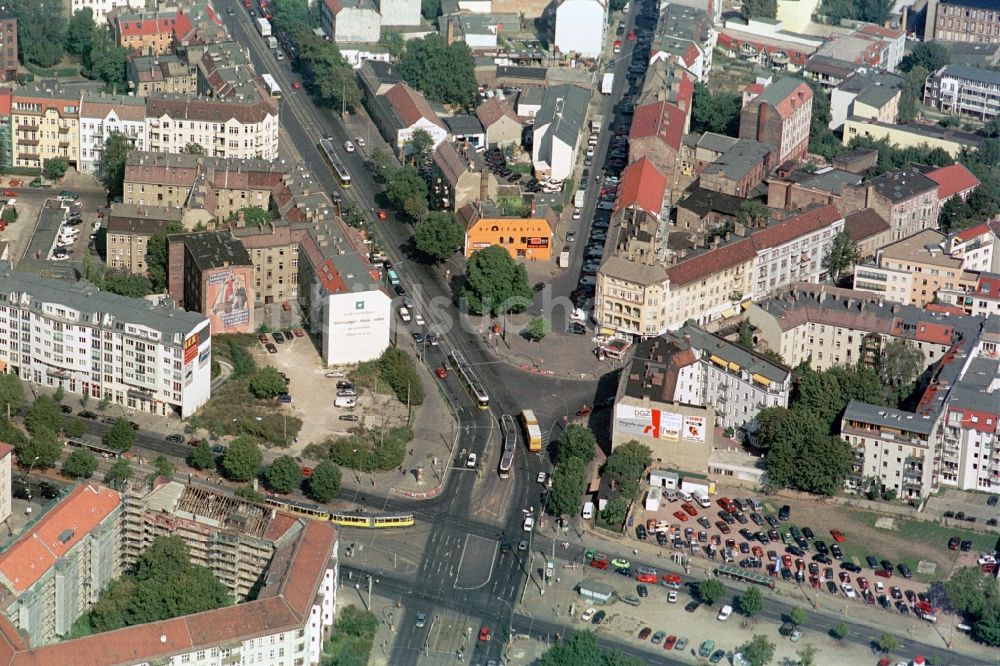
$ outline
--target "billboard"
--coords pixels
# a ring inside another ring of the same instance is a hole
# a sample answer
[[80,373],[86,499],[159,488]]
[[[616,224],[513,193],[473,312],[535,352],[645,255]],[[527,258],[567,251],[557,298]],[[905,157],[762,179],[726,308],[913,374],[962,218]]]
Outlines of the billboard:
[[685,416],[684,420],[683,437],[684,439],[702,442],[706,442],[706,418],[699,416]]
[[205,278],[204,301],[206,309],[204,313],[210,320],[212,334],[244,332],[249,332],[253,330],[252,315],[253,300],[251,290],[253,267],[230,267],[212,272]]
[[614,429],[616,434],[626,434],[665,440],[677,441],[681,439],[704,442],[706,437],[706,418],[699,416],[685,416],[681,414],[658,409],[629,405],[616,405]]

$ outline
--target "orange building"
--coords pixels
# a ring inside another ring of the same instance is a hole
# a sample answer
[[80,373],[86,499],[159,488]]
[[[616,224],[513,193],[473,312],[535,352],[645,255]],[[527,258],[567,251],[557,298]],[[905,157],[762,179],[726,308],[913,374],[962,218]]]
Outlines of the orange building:
[[502,215],[495,205],[489,202],[477,202],[462,207],[458,212],[459,219],[466,227],[464,252],[466,257],[478,250],[494,245],[504,247],[515,260],[521,258],[533,261],[548,261],[551,257],[551,249],[556,221],[556,214],[549,208],[543,216],[518,217]]
[[116,41],[119,46],[143,55],[158,55],[171,52],[174,43],[178,36],[186,34],[191,28],[191,21],[181,8],[171,8],[160,11],[118,14],[113,23]]

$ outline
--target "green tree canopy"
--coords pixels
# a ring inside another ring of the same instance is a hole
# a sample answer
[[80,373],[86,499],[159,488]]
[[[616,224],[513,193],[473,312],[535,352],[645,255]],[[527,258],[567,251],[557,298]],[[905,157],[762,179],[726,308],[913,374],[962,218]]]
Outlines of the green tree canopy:
[[627,517],[629,504],[626,498],[619,495],[609,500],[605,508],[600,514],[601,517],[606,524],[616,528],[623,525]]
[[297,69],[302,74],[304,86],[312,96],[315,103],[320,106],[339,110],[345,108],[352,111],[360,106],[362,97],[352,67],[343,57],[335,44],[316,35],[309,29],[297,25],[292,33],[294,42],[298,50],[298,60]]
[[18,19],[18,40],[19,60],[43,67],[51,67],[57,64],[62,57],[66,37],[67,21],[64,9],[65,5],[62,0],[9,0],[8,7]]
[[835,282],[843,272],[843,271],[857,263],[860,257],[858,246],[852,239],[850,231],[842,230],[835,235],[831,242],[830,248],[823,260],[823,264]]
[[200,144],[195,142],[191,142],[183,147],[183,153],[187,154],[198,155],[205,155],[206,153],[205,148]]
[[456,41],[449,45],[443,36],[433,33],[424,38],[413,39],[407,42],[405,51],[399,62],[399,69],[405,81],[410,85],[422,91],[431,100],[448,104],[467,105],[473,102],[478,87],[474,70],[474,61],[470,50],[464,41]]
[[423,177],[412,165],[406,165],[392,171],[392,179],[386,183],[385,194],[393,208],[399,212],[406,212],[404,206],[409,199],[415,198],[423,202],[426,209],[428,193],[427,184]]
[[115,270],[108,270],[103,275],[101,287],[106,291],[131,298],[142,298],[152,293],[152,285],[149,279],[143,276]]
[[850,633],[850,627],[845,623],[838,623],[831,631],[831,635],[835,638],[839,640],[845,640]]
[[260,399],[272,398],[280,394],[287,392],[287,387],[283,378],[273,366],[266,366],[257,372],[250,382],[250,389],[254,396]]
[[543,654],[537,662],[538,666],[640,666],[646,662],[630,656],[626,656],[615,650],[605,650],[597,646],[597,636],[592,632],[584,630],[574,632],[563,640],[557,642]]
[[439,15],[441,14],[441,0],[421,0],[421,13],[424,18],[430,22],[434,23]]
[[760,634],[755,634],[748,643],[744,644],[740,649],[744,657],[751,666],[765,666],[771,662],[774,656],[776,645],[766,635]]
[[398,30],[382,29],[379,41],[380,45],[384,46],[392,59],[397,60],[401,56],[405,49],[405,42],[402,35]]
[[431,157],[434,145],[434,141],[430,134],[425,130],[421,129],[416,129],[412,135],[408,147],[410,158],[413,164],[419,168],[425,166],[429,161]]
[[422,404],[424,397],[424,389],[412,357],[399,347],[390,346],[383,353],[377,361],[380,378],[386,382],[399,401],[405,404],[414,405]]
[[83,66],[82,73],[89,78],[102,80],[110,93],[121,94],[127,91],[126,78],[126,49],[116,45],[109,32],[102,30],[97,30],[94,35],[90,51],[84,54],[82,61]]
[[147,253],[146,257],[147,271],[154,293],[161,293],[166,289],[167,269],[167,254],[168,250],[167,235],[184,232],[185,228],[179,223],[170,223],[163,231],[152,234],[147,243]]
[[898,639],[892,634],[888,632],[883,632],[877,640],[876,643],[880,650],[887,652],[896,649],[900,646]]
[[134,444],[135,436],[135,431],[127,420],[123,418],[118,418],[104,435],[103,442],[106,447],[122,452],[130,450]]
[[789,618],[792,623],[798,626],[804,625],[807,619],[807,615],[805,611],[801,608],[796,606],[797,607],[793,607],[789,614]]
[[66,53],[73,57],[80,59],[91,50],[95,34],[95,23],[92,8],[85,7],[76,11],[69,20],[66,35],[65,45]]
[[738,136],[741,105],[741,98],[737,95],[723,92],[711,93],[707,85],[696,81],[694,88],[694,94],[692,104],[691,132],[712,132],[733,137]]
[[588,465],[594,458],[596,454],[596,438],[591,430],[578,424],[570,424],[564,430],[558,442],[555,459],[557,464],[561,464],[571,458],[576,458]]
[[60,157],[52,158],[45,161],[42,171],[44,177],[50,180],[59,180],[64,176],[69,167],[68,161]]
[[551,332],[551,325],[545,317],[538,317],[531,320],[525,328],[524,333],[529,340],[539,342],[547,335]]
[[153,462],[154,471],[150,476],[154,478],[160,477],[169,478],[173,477],[174,467],[170,460],[163,455],[158,455]]
[[279,493],[286,494],[298,487],[302,479],[302,471],[294,458],[288,455],[283,455],[274,460],[265,470],[265,481],[270,489]]
[[770,210],[765,204],[758,200],[745,200],[741,204],[737,214],[737,221],[748,228],[754,228],[761,224],[766,223],[770,216]]
[[241,482],[249,481],[257,476],[263,460],[262,452],[257,444],[251,440],[244,437],[238,437],[231,443],[223,457],[222,465],[227,477],[231,480]]
[[15,375],[8,373],[4,373],[0,375],[0,416],[14,415],[25,403],[23,382]]
[[878,361],[878,371],[879,377],[885,386],[898,388],[907,386],[914,382],[924,368],[926,360],[923,354],[914,344],[903,338],[893,338],[881,351]]
[[63,432],[67,437],[76,438],[83,436],[86,431],[86,427],[84,423],[81,419],[73,418],[64,420],[64,425]]
[[748,20],[754,18],[766,18],[775,19],[777,11],[777,0],[742,0],[741,5],[741,13],[744,19]]
[[461,249],[464,242],[465,232],[455,215],[448,211],[435,211],[428,214],[426,220],[417,225],[414,234],[414,244],[419,251],[435,262],[443,261],[454,255],[457,250]]
[[116,131],[112,131],[105,142],[104,148],[94,166],[96,177],[107,190],[109,197],[122,196],[126,162],[129,154],[134,148],[133,142],[123,133]]
[[126,458],[122,457],[115,461],[110,467],[105,477],[105,482],[114,487],[120,489],[121,485],[133,476],[133,471],[130,461]]
[[45,428],[41,428],[29,438],[22,435],[19,437],[15,436],[15,451],[20,465],[25,468],[35,467],[39,469],[45,469],[53,466],[58,459],[62,451],[62,444],[59,440],[56,432]]
[[210,445],[206,440],[201,440],[187,458],[188,465],[196,469],[202,470],[212,468],[215,464],[215,458]]
[[737,597],[737,602],[740,612],[749,617],[756,615],[763,607],[763,596],[758,586],[753,586],[748,588],[745,592]]
[[823,0],[818,13],[825,16],[829,23],[837,24],[846,19],[874,23],[878,25],[884,24],[889,18],[889,12],[890,0]]
[[57,433],[62,430],[64,423],[64,417],[57,402],[47,395],[38,395],[24,419],[25,426],[29,433],[34,434],[43,430]]
[[726,592],[725,588],[718,580],[712,579],[707,579],[698,583],[697,588],[698,597],[703,601],[709,604],[713,604],[724,596]]
[[[635,440],[631,440],[613,450],[606,463],[604,473],[619,477],[622,484],[622,492],[634,498],[638,490],[638,483],[647,467],[652,464],[652,453],[649,447]],[[634,489],[628,487],[634,484]]]
[[323,460],[314,467],[312,475],[306,480],[306,490],[309,497],[315,501],[323,503],[330,502],[336,495],[340,488],[341,480],[341,469],[330,460]]
[[533,294],[529,285],[525,267],[515,262],[505,248],[495,245],[477,251],[469,258],[466,269],[465,280],[461,288],[461,298],[467,305],[470,312],[478,315],[489,314],[495,316],[508,312],[514,313],[523,311],[531,304]]
[[580,498],[587,479],[586,464],[579,458],[571,457],[557,464],[547,502],[547,509],[550,514],[558,516],[562,514],[575,515],[580,506]]
[[916,43],[910,53],[904,56],[900,64],[900,69],[904,72],[909,72],[916,67],[921,67],[928,72],[934,72],[946,65],[950,64],[950,52],[946,46],[936,41],[924,41]]
[[62,464],[62,473],[73,478],[90,478],[97,469],[98,465],[97,459],[92,452],[86,449],[75,449]]

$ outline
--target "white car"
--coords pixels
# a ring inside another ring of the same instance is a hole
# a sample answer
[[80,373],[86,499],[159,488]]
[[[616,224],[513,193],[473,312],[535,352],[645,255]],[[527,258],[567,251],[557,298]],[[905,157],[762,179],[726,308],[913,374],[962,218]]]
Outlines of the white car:
[[424,326],[425,324],[423,317],[418,313],[414,313],[413,318],[414,322],[418,325],[420,326]]
[[363,148],[366,146],[366,142],[363,138],[359,136],[354,139],[355,143],[358,147]]
[[884,584],[880,581],[875,581],[874,585],[876,594],[883,594],[885,590],[884,588]]
[[477,461],[477,453],[469,453],[468,458],[466,463],[468,468],[475,468]]
[[592,607],[586,609],[580,617],[581,622],[590,622],[593,617],[596,613],[596,609]]
[[548,478],[548,474],[545,472],[539,472],[536,479],[538,483],[544,484]]
[[67,254],[64,254],[60,255],[53,255],[50,259],[53,261],[65,261],[69,260],[69,255]]
[[524,532],[533,532],[534,521],[533,517],[529,515],[525,517],[522,527]]
[[350,153],[355,151],[355,147],[353,143],[349,140],[344,143],[344,148],[346,152]]
[[733,610],[732,606],[728,605],[724,605],[720,611],[717,617],[718,621],[724,622],[728,620],[731,615]]
[[677,603],[678,599],[678,595],[677,591],[672,589],[668,593],[668,597],[667,599],[668,603]]
[[842,583],[841,588],[846,597],[852,599],[856,597],[856,595],[852,587],[849,583]]

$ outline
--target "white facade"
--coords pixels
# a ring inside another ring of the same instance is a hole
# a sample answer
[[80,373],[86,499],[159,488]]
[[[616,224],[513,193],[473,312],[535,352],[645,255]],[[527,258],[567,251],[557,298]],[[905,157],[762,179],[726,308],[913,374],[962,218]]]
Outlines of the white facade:
[[397,131],[397,144],[398,154],[406,154],[410,143],[414,134],[418,129],[423,130],[428,133],[433,140],[431,151],[432,154],[441,143],[448,139],[448,130],[426,118],[421,118],[409,127],[400,129]]
[[379,48],[373,48],[367,49],[360,45],[344,45],[339,48],[342,57],[355,69],[359,69],[365,60],[370,60],[384,62],[391,62],[391,57],[389,53],[383,49]]
[[1000,252],[995,251],[998,240],[997,234],[987,225],[978,225],[977,227],[960,231],[950,236],[948,240],[948,253],[952,256],[960,256],[963,262],[962,269],[967,271],[986,272],[1000,272]]
[[279,116],[275,113],[266,115],[261,122],[244,124],[234,117],[222,123],[216,119],[210,118],[200,119],[188,117],[174,118],[169,115],[145,118],[147,151],[181,154],[188,144],[195,143],[203,147],[207,155],[231,158],[255,158],[271,160],[278,159]]
[[758,250],[754,268],[755,284],[752,299],[757,300],[776,290],[798,281],[817,283],[826,272],[823,261],[835,236],[844,228],[845,220],[841,217],[829,225],[791,239],[786,242]]
[[121,133],[130,139],[135,149],[142,151],[146,149],[146,122],[144,117],[144,108],[138,120],[123,119],[115,108],[110,109],[102,116],[88,116],[87,111],[87,104],[85,99],[81,113],[80,124],[80,171],[87,173],[93,172],[95,163],[100,157],[106,142],[113,132]]
[[[379,14],[373,9],[354,7],[344,7],[334,16],[332,41],[338,43],[349,42],[377,43],[380,39],[381,21]],[[419,14],[419,4],[417,10]]]
[[376,0],[381,18],[381,24],[387,26],[417,26],[421,25],[421,3],[413,0]]
[[566,180],[572,173],[574,163],[575,147],[563,142],[558,136],[553,136],[550,141],[544,141],[543,138],[552,125],[544,125],[540,128],[536,125],[534,130],[533,153],[532,158],[536,171],[546,173],[553,179]]
[[11,516],[12,510],[12,455],[13,449],[10,445],[2,444],[0,454],[0,523],[4,522]]
[[144,9],[146,5],[144,0],[64,0],[64,5],[67,11],[66,15],[71,17],[77,11],[86,8],[90,8],[93,13],[93,17],[96,24],[101,25],[106,24],[107,13],[116,8],[126,7],[136,10]]
[[556,10],[555,45],[563,55],[575,53],[588,58],[597,58],[603,50],[604,34],[608,21],[607,3],[603,0],[563,0]]
[[390,345],[391,313],[391,300],[385,292],[375,289],[367,291],[325,295],[321,318],[323,325],[322,336],[323,358],[328,365],[339,365],[376,359]]
[[99,291],[84,283],[68,284],[26,273],[14,273],[7,264],[0,266],[0,359],[9,371],[32,383],[51,387],[62,386],[69,394],[88,395],[96,400],[107,397],[111,403],[132,410],[187,417],[209,400],[211,383],[211,339],[208,320],[199,314],[155,308],[148,302]]

